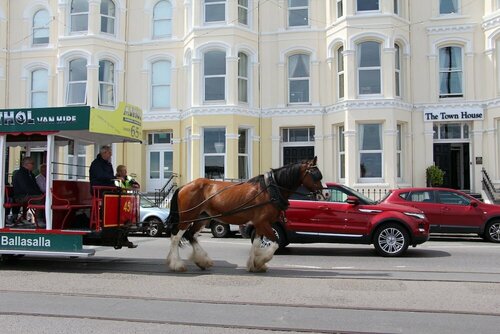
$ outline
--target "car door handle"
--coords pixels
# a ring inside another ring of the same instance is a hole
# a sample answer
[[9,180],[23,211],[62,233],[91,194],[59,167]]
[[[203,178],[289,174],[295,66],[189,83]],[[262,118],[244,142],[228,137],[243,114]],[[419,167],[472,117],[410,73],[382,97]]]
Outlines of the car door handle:
[[330,208],[326,206],[321,206],[317,208],[320,210],[327,211],[331,210],[330,209]]
[[446,207],[444,207],[440,210],[445,211],[450,211],[450,208]]

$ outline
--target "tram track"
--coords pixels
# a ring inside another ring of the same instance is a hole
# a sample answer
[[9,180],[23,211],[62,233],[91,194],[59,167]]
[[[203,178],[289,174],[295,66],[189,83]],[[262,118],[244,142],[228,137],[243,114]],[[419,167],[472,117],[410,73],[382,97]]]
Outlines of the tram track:
[[[424,318],[437,317],[468,317],[484,319],[484,317],[498,320],[500,312],[481,312],[473,311],[467,312],[451,310],[427,311],[416,309],[405,309],[381,307],[345,307],[330,305],[304,305],[293,303],[245,302],[199,299],[143,297],[124,295],[110,295],[83,293],[24,291],[12,291],[0,290],[0,297],[4,302],[14,299],[33,302],[21,303],[23,307],[13,310],[7,310],[0,302],[0,316],[37,317],[44,317],[62,320],[81,319],[88,321],[111,321],[125,323],[188,326],[252,331],[257,330],[290,333],[352,333],[379,334],[395,333],[393,330],[384,331],[376,330],[347,330],[338,325],[338,318],[343,319],[343,314],[354,313],[355,317],[363,315],[369,318],[376,314],[378,318],[385,317],[402,321],[406,317],[414,318],[416,314],[422,314]],[[148,304],[153,309],[145,313],[126,312]],[[315,313],[320,320],[312,327],[307,327],[307,320]],[[73,312],[66,307],[71,301],[79,306]],[[305,319],[300,325],[293,321],[299,314]],[[40,312],[38,300],[43,303],[45,309]],[[243,314],[243,320],[236,318],[235,314]],[[268,314],[267,318],[256,319],[263,314]],[[227,310],[233,310],[234,313],[227,314]],[[331,315],[338,315],[335,320]]]

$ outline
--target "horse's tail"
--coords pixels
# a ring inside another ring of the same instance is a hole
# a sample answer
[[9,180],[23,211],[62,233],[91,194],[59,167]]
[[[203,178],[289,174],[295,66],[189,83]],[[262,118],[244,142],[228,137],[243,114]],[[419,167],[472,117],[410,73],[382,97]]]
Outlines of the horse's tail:
[[170,207],[170,212],[166,223],[167,229],[171,231],[171,234],[176,235],[178,231],[179,218],[178,201],[178,194],[181,188],[177,188],[179,189],[176,189],[172,197]]

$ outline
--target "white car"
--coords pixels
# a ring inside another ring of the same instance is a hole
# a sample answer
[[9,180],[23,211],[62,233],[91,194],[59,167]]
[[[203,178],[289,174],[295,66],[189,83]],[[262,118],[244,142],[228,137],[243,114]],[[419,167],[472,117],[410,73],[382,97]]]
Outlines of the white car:
[[140,221],[136,227],[136,231],[144,233],[152,237],[161,236],[164,232],[168,234],[166,230],[164,225],[169,215],[169,209],[159,207],[154,203],[152,201],[141,195],[140,198]]

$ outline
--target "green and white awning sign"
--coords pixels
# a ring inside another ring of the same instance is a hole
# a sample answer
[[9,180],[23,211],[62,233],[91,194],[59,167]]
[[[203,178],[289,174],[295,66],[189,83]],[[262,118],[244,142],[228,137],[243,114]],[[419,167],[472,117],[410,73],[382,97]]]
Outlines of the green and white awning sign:
[[42,108],[6,109],[0,110],[0,133],[38,132],[72,130],[84,130],[88,129],[90,116],[90,107],[86,106],[78,107],[64,107]]
[[6,109],[0,110],[0,133],[18,133],[62,131],[86,130],[90,132],[124,137],[135,140],[140,140],[142,136],[142,110],[135,106],[123,102],[114,110],[100,109],[86,106],[42,108]]

